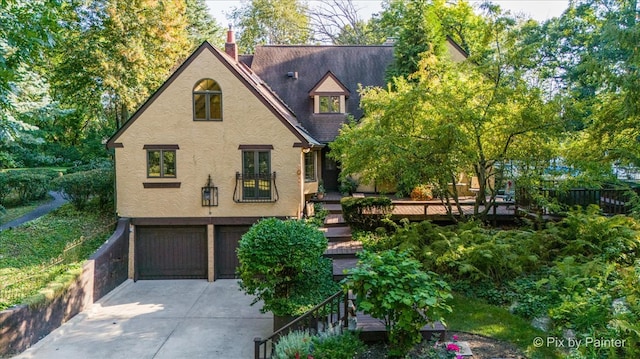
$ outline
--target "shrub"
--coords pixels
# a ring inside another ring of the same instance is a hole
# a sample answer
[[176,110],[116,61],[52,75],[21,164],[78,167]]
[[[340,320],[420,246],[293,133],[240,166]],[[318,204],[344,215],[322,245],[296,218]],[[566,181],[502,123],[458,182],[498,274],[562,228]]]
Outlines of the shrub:
[[241,239],[238,250],[238,256],[240,264],[238,271],[241,281],[240,286],[247,293],[255,296],[253,304],[264,301],[262,312],[272,311],[274,315],[281,316],[300,315],[336,292],[339,288],[332,278],[332,270],[330,261],[322,256],[327,247],[327,240],[317,228],[302,221],[292,220],[285,221],[274,218],[268,218],[256,223]]
[[94,169],[94,170],[72,173],[59,178],[56,183],[59,188],[64,192],[64,196],[79,210],[83,210],[92,198],[98,198],[102,208],[104,208],[112,202],[114,196],[113,191],[114,182],[112,169]]
[[433,191],[431,186],[427,185],[417,185],[411,192],[410,196],[412,200],[418,200],[422,201],[431,200],[433,197]]
[[351,195],[357,190],[358,186],[358,181],[352,177],[351,176],[347,176],[342,179],[341,178],[339,189],[340,193],[344,195]]
[[312,339],[313,343],[313,350],[312,354],[314,359],[352,359],[358,354],[364,352],[366,348],[361,340],[359,339],[358,334],[350,331],[344,331],[341,333],[337,333],[329,331],[327,332],[320,333]]
[[397,252],[393,250],[388,250],[377,254],[365,251],[360,254],[360,260],[357,267],[349,272],[347,283],[348,287],[353,290],[356,295],[358,308],[365,313],[383,321],[389,330],[390,354],[398,356],[403,356],[416,344],[422,340],[420,329],[431,321],[442,320],[441,316],[444,311],[450,312],[451,308],[445,304],[446,300],[452,298],[449,286],[434,273],[423,271],[419,262],[409,257],[407,252]]
[[306,359],[310,354],[312,341],[311,336],[308,331],[293,331],[279,339],[275,347],[274,359],[296,359],[301,358]]
[[369,230],[373,230],[384,225],[384,220],[389,218],[393,209],[393,205],[391,199],[384,197],[366,197],[362,198],[344,197],[341,201],[343,216],[346,222],[354,229]]
[[26,204],[31,201],[42,199],[46,196],[50,187],[51,181],[58,173],[53,171],[33,170],[18,170],[8,172],[7,186],[16,192],[18,196],[20,204]]
[[0,172],[0,203],[5,203],[5,201],[9,194],[11,193],[12,189],[9,185],[9,173],[7,172]]

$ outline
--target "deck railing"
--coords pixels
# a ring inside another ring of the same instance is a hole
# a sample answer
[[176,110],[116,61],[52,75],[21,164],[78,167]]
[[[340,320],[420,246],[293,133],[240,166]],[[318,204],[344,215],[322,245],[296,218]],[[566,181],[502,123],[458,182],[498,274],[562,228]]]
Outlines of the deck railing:
[[[613,215],[629,213],[631,206],[632,190],[624,189],[598,189],[576,188],[569,189],[547,188],[539,189],[539,195],[549,201],[554,201],[561,206],[562,210],[566,210],[570,208],[578,206],[583,208],[592,205],[598,205],[604,214]],[[546,214],[550,211],[550,207],[543,205],[536,205],[532,199],[526,194],[522,194],[520,202],[539,212]]]
[[266,339],[258,338],[254,339],[255,352],[254,359],[271,359],[275,349],[275,346],[279,338],[295,330],[307,330],[311,333],[316,333],[338,325],[345,327],[348,325],[347,321],[345,317],[348,312],[348,294],[342,291],[339,291],[322,302],[304,314],[278,330]]
[[[423,218],[437,217],[439,216],[444,217],[448,216],[445,205],[440,201],[425,201],[403,200],[393,200],[394,210],[392,217],[406,217],[410,218],[413,216]],[[517,212],[517,205],[515,201],[511,200],[505,200],[501,198],[492,203],[487,215],[487,219],[494,219],[500,216],[514,216]],[[473,215],[476,201],[460,201],[459,203],[464,215]],[[451,203],[454,216],[459,216],[458,209],[455,203]],[[482,212],[488,204],[483,204],[479,206],[479,211]]]

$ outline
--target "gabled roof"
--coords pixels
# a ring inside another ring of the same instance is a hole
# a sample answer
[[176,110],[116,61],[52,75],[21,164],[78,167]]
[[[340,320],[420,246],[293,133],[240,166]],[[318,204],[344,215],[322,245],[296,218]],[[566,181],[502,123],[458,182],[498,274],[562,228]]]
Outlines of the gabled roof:
[[209,43],[205,41],[190,55],[162,85],[131,117],[107,142],[107,148],[123,147],[122,143],[118,143],[117,141],[121,134],[125,132],[145,111],[199,55],[205,51],[209,51],[251,91],[300,141],[297,145],[304,147],[322,146],[322,144],[314,139],[303,129],[293,113],[281,99],[252,71],[244,64],[235,62],[234,60],[223,52],[215,48]]
[[[356,118],[362,117],[362,111],[359,107],[360,96],[357,90],[360,84],[364,86],[385,86],[386,67],[393,61],[393,45],[361,46],[274,45],[258,46],[251,60],[251,69],[263,79],[293,111],[297,118],[313,137],[324,143],[333,141],[344,120],[344,114],[341,122],[338,118],[327,119],[327,114],[321,119],[313,114],[313,107],[308,96],[309,92],[330,72],[346,89],[350,89],[350,95],[346,103],[348,112]],[[290,73],[298,73],[298,78],[286,76]]]
[[350,92],[348,88],[330,71],[327,71],[327,72],[323,77],[308,93],[312,96],[318,93],[318,88],[320,88],[325,82],[328,78],[330,78],[342,88],[342,89],[341,93],[347,96],[347,98],[350,93]]

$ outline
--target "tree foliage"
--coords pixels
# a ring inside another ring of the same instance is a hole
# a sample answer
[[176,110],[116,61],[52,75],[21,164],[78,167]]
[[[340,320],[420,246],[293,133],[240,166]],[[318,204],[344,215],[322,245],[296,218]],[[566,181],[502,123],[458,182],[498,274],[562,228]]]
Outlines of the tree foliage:
[[638,69],[640,65],[640,56],[637,45],[640,41],[640,33],[637,0],[580,0],[572,3],[560,18],[549,20],[540,27],[538,36],[531,39],[531,43],[537,43],[540,49],[538,61],[556,85],[557,91],[562,97],[566,121],[575,124],[575,140],[568,148],[566,156],[572,164],[584,170],[595,169],[599,163],[608,172],[612,163],[640,166],[640,155],[638,141],[640,134],[640,74]]
[[223,47],[225,38],[224,35],[224,28],[218,24],[208,11],[207,5],[204,0],[186,0],[186,16],[188,25],[187,29],[192,46],[196,46],[206,41],[217,47]]
[[438,278],[437,274],[423,271],[419,262],[409,257],[408,253],[389,250],[380,253],[362,252],[357,267],[349,271],[347,282],[347,287],[353,291],[357,299],[357,307],[365,313],[383,321],[390,332],[389,337],[391,345],[390,353],[402,357],[416,344],[422,340],[420,329],[429,323],[441,319],[441,315],[452,309],[444,302],[451,297],[450,290],[447,284]]
[[546,100],[541,90],[529,83],[527,75],[512,58],[516,50],[514,34],[510,32],[511,20],[497,16],[484,27],[488,32],[483,36],[494,36],[495,45],[486,49],[482,61],[457,63],[429,53],[423,54],[418,70],[407,79],[396,76],[388,89],[376,88],[363,89],[361,105],[365,114],[360,123],[353,123],[343,128],[335,142],[331,144],[332,155],[342,163],[342,169],[345,174],[360,174],[360,181],[372,183],[397,183],[404,194],[419,184],[433,184],[452,214],[455,209],[462,214],[456,187],[448,184],[455,183],[462,172],[478,177],[479,193],[490,193],[491,199],[486,204],[484,196],[476,196],[475,216],[484,217],[493,205],[498,188],[495,179],[505,162],[512,159],[534,167],[540,162],[553,157],[554,139],[559,130],[554,103]]
[[250,0],[231,12],[235,27],[239,30],[238,45],[241,51],[252,54],[256,45],[273,44],[305,44],[310,40],[311,36],[307,6],[301,0]]
[[332,279],[331,262],[322,256],[327,247],[327,240],[317,228],[302,221],[285,221],[274,218],[260,220],[243,236],[238,249],[238,256],[240,263],[238,271],[241,281],[241,287],[246,293],[256,296],[253,304],[264,300],[263,312],[272,311],[275,315],[284,316],[301,315],[307,310],[318,304],[338,290]]
[[0,11],[0,145],[17,138],[26,131],[34,130],[36,128],[20,118],[17,114],[23,112],[19,109],[20,95],[24,82],[31,73],[28,68],[42,61],[43,52],[54,45],[58,27],[56,20],[59,8],[59,1],[53,0],[36,0],[32,1],[16,0],[7,0],[2,2],[2,11]]

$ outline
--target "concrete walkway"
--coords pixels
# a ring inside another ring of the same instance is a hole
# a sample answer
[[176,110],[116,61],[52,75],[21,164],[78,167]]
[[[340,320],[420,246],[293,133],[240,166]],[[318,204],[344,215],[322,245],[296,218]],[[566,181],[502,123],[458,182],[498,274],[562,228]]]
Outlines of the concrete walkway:
[[254,337],[266,337],[272,333],[272,315],[259,313],[260,303],[250,307],[252,298],[240,291],[236,280],[220,280],[210,283],[203,280],[159,280],[155,281],[127,281],[85,311],[79,314],[26,351],[13,358],[62,359],[108,358],[163,358],[252,359],[254,351],[253,342]]
[[16,227],[22,224],[38,218],[48,213],[61,206],[67,202],[67,200],[63,198],[62,194],[59,192],[50,191],[48,195],[53,196],[54,200],[48,203],[42,205],[30,212],[21,217],[0,226],[0,231],[7,229]]

